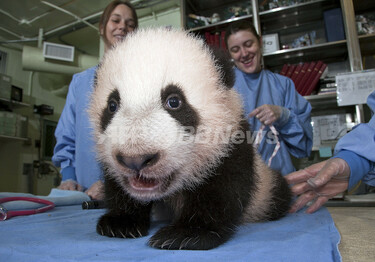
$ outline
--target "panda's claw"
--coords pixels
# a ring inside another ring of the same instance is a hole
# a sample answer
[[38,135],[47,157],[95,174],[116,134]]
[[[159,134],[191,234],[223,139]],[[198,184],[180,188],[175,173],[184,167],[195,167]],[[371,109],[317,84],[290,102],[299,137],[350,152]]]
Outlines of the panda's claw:
[[144,236],[148,234],[148,225],[143,225],[132,220],[127,217],[120,216],[116,216],[105,214],[99,220],[97,226],[97,232],[104,236],[122,238],[136,238]]

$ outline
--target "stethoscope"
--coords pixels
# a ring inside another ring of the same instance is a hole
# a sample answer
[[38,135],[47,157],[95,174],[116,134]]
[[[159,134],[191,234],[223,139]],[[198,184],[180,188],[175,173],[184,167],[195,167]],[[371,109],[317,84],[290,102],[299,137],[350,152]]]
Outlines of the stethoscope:
[[[28,197],[6,197],[4,198],[0,198],[0,221],[3,221],[10,218],[15,216],[19,216],[30,215],[44,212],[54,208],[56,206],[53,202],[46,200],[38,198]],[[44,206],[36,209],[11,211],[2,206],[1,203],[9,202],[12,201],[28,201],[37,203],[42,204],[46,205]]]

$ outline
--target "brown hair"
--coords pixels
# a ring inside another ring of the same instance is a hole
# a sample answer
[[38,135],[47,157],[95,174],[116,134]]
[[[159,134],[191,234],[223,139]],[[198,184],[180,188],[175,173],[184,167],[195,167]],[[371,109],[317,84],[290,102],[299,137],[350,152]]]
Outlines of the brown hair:
[[224,38],[226,46],[228,47],[228,39],[230,36],[231,35],[243,30],[249,31],[250,32],[255,35],[259,42],[260,42],[260,37],[255,28],[252,24],[247,21],[239,21],[237,22],[231,23],[226,29],[225,34],[225,38]]
[[128,1],[114,0],[116,1],[113,1],[109,4],[107,6],[104,10],[100,18],[99,23],[99,28],[100,30],[103,29],[103,37],[105,37],[105,32],[108,21],[112,12],[117,6],[121,4],[125,5],[131,9],[131,10],[135,25],[135,28],[138,28],[138,17],[135,9],[133,5]]

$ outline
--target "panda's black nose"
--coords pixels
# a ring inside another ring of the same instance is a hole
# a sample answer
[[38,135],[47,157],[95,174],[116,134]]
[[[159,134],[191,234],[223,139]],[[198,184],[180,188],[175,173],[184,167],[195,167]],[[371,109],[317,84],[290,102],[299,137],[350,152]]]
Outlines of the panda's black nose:
[[157,162],[158,158],[159,158],[159,154],[148,154],[130,157],[122,155],[123,154],[119,153],[115,156],[119,164],[130,169],[138,171],[148,166],[150,166]]

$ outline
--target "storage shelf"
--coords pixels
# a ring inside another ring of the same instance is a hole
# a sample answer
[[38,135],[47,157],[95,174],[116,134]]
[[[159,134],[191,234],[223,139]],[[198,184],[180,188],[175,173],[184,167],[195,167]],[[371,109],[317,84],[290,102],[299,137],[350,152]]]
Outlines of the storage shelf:
[[26,142],[30,140],[30,138],[19,137],[13,136],[0,135],[0,141],[7,141],[11,140],[16,141],[22,141]]
[[23,102],[19,102],[14,100],[4,99],[5,98],[0,98],[0,102],[5,104],[14,106],[23,107],[31,107],[31,105]]
[[373,0],[354,0],[353,3],[356,14],[360,12],[366,12],[370,10],[371,9],[375,8],[375,1]]
[[262,54],[265,60],[267,66],[272,67],[270,68],[281,66],[286,63],[290,63],[292,64],[301,62],[306,61],[312,61],[323,60],[326,62],[333,60],[344,59],[347,55],[347,51],[346,40],[339,40],[341,41],[330,42],[324,43],[308,46],[290,49],[285,49],[266,54]]
[[331,101],[336,102],[337,100],[337,94],[335,93],[331,93],[327,94],[313,95],[308,96],[304,96],[305,99],[310,102],[326,100],[324,101]]
[[304,96],[305,99],[310,102],[311,105],[313,109],[316,108],[322,109],[325,108],[337,107],[337,94],[335,93],[331,94],[324,94],[318,95]]
[[226,27],[228,24],[233,22],[252,18],[252,15],[245,15],[247,16],[236,17],[218,22],[213,24],[197,27],[189,29],[187,29],[191,32],[204,31],[216,30],[221,29],[227,28]]
[[280,7],[265,11],[259,12],[259,16],[260,15],[262,19],[267,16],[271,16],[280,15],[284,15],[288,14],[302,11],[307,10],[311,11],[313,7],[314,8],[322,7],[326,8],[330,8],[335,1],[333,0],[313,0],[308,2],[296,4],[288,6]]
[[366,35],[360,35],[358,36],[360,44],[361,52],[362,55],[365,56],[369,55],[373,55],[375,50],[374,45],[375,47],[375,34],[368,34]]
[[271,10],[265,11],[259,13],[260,19],[262,22],[262,34],[266,34],[275,32],[279,32],[282,30],[295,30],[299,27],[305,27],[309,25],[317,22],[322,23],[323,19],[323,11],[329,9],[340,6],[339,1],[329,0],[318,0],[315,1],[297,4],[291,6],[283,7],[276,8]]

